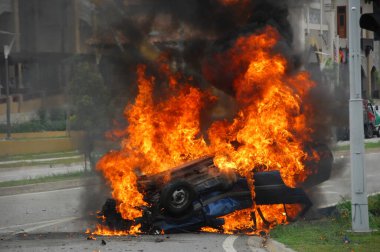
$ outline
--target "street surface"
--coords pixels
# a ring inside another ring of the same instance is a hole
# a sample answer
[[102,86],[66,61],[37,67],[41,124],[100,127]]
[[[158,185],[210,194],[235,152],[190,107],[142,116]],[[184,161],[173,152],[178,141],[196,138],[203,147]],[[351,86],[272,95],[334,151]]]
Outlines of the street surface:
[[[93,226],[82,211],[82,200],[87,191],[85,187],[60,190],[5,196],[0,197],[0,216],[0,232],[1,242],[0,251],[81,251],[85,250],[94,251],[105,251],[112,248],[112,251],[174,251],[178,250],[185,251],[226,251],[267,251],[262,249],[251,250],[248,244],[260,244],[260,237],[233,236],[214,234],[192,234],[160,235],[146,235],[135,237],[100,237],[96,240],[87,240],[86,229]],[[107,245],[101,245],[102,239],[106,241]]]
[[84,163],[62,164],[46,165],[30,166],[20,167],[4,168],[0,168],[0,182],[6,181],[17,180],[32,179],[40,177],[53,176],[51,175],[65,174],[80,171],[84,171]]
[[[136,237],[97,237],[97,240],[87,240],[85,229],[95,227],[89,210],[95,211],[100,209],[107,196],[101,193],[103,189],[91,186],[41,192],[19,194],[4,196],[0,196],[0,236],[1,240],[0,251],[142,251],[268,251],[262,247],[262,238],[254,237],[227,235],[200,233],[202,234],[144,235]],[[331,179],[313,189],[314,206],[322,208],[337,203],[343,198],[350,199],[350,169],[348,152],[335,152],[336,168],[333,173]],[[372,150],[364,154],[366,163],[368,194],[380,192],[380,172],[380,151]],[[102,238],[107,244],[102,246]]]
[[[322,208],[334,205],[344,199],[346,200],[351,198],[351,175],[350,156],[349,152],[336,152],[334,156],[335,167],[329,180],[313,188],[310,194],[313,198],[313,203],[316,208]],[[370,151],[366,151],[365,158],[365,167],[367,187],[367,191],[368,195],[380,192],[380,150],[372,150]]]

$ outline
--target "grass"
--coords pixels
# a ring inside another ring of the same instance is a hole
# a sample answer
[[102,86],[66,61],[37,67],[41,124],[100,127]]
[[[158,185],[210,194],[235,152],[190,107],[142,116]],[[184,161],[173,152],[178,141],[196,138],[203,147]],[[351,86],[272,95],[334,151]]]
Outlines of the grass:
[[69,152],[65,152],[45,153],[32,154],[18,155],[13,155],[0,157],[0,161],[4,161],[23,160],[41,159],[46,158],[55,158],[66,157],[75,156],[81,154],[77,151],[70,151]]
[[11,163],[5,164],[1,164],[0,162],[0,169],[3,168],[23,167],[28,166],[46,165],[50,165],[52,166],[60,164],[65,164],[69,165],[70,164],[84,162],[84,158],[81,156],[82,157],[77,157],[64,159],[52,160],[30,161],[28,162],[20,160],[20,162]]
[[62,174],[58,174],[54,175],[35,178],[31,179],[17,180],[8,181],[0,182],[0,188],[3,187],[7,187],[24,185],[51,182],[61,181],[65,180],[76,179],[84,177],[88,174],[88,172],[80,171],[76,171],[78,172],[74,172]]
[[[0,162],[15,161],[11,163],[0,163],[0,168],[4,168],[21,167],[26,166],[45,165],[68,164],[84,162],[83,155],[76,151],[72,151],[68,152],[47,153],[35,154],[19,155],[9,156],[5,156],[0,158]],[[40,159],[48,159],[46,160],[38,160]],[[65,158],[63,159],[56,159],[58,158]],[[52,159],[54,160],[47,160]]]
[[[308,221],[300,221],[287,225],[282,225],[278,226],[271,231],[271,236],[276,240],[285,244],[295,250],[300,252],[338,251],[366,251],[379,251],[380,245],[380,231],[369,233],[353,233],[348,231],[351,227],[351,202],[342,202],[337,207],[335,214],[318,220]],[[380,230],[380,195],[369,197],[369,205],[370,227],[374,229]],[[346,239],[350,242],[345,242]]]
[[[367,149],[380,148],[380,138],[378,142],[371,142],[365,143],[365,149]],[[349,145],[337,146],[333,149],[336,151],[343,151],[348,150],[350,149],[350,145],[348,144]]]

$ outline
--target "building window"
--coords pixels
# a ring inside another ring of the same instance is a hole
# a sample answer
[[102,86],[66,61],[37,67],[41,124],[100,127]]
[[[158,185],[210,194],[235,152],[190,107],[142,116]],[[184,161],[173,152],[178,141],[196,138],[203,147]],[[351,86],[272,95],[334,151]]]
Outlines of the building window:
[[337,34],[338,34],[340,38],[346,38],[346,6],[338,6],[337,9]]
[[310,8],[309,11],[309,23],[314,24],[320,24],[321,20],[320,19],[320,10],[318,9]]

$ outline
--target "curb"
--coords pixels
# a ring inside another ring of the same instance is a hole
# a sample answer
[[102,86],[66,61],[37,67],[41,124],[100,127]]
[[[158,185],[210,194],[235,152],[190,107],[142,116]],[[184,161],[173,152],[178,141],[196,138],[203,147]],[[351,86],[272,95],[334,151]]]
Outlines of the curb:
[[0,188],[0,196],[16,195],[17,194],[30,193],[48,191],[56,190],[73,188],[78,187],[82,187],[96,184],[100,183],[97,177],[93,177],[91,178],[84,178],[68,180],[59,181],[43,183],[32,184],[17,186],[8,187],[4,187]]
[[281,243],[270,238],[265,242],[265,248],[270,252],[295,252],[294,250],[288,247],[282,243]]
[[[247,243],[249,247],[250,247],[252,251],[262,251],[264,250],[270,252],[295,252],[294,250],[281,243],[270,238],[265,238],[258,236],[251,236],[250,238],[249,236]],[[261,249],[256,249],[259,248]]]

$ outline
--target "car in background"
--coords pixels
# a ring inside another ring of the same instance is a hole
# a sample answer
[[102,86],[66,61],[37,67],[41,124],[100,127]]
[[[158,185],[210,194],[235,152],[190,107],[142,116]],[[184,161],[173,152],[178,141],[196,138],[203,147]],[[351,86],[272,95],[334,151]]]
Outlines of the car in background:
[[380,118],[377,112],[376,111],[376,107],[378,111],[378,106],[373,106],[369,100],[363,100],[363,111],[364,125],[364,129],[365,137],[367,138],[371,138],[375,135],[379,137],[380,137],[380,133],[379,129],[380,125]]
[[[373,138],[376,134],[376,136],[380,137],[380,113],[378,105],[373,106],[369,100],[363,99],[363,108],[364,138]],[[336,132],[338,141],[345,141],[349,140],[350,135],[349,126],[349,122],[348,106],[344,111],[344,115],[343,117],[345,122],[341,126],[337,128]]]

